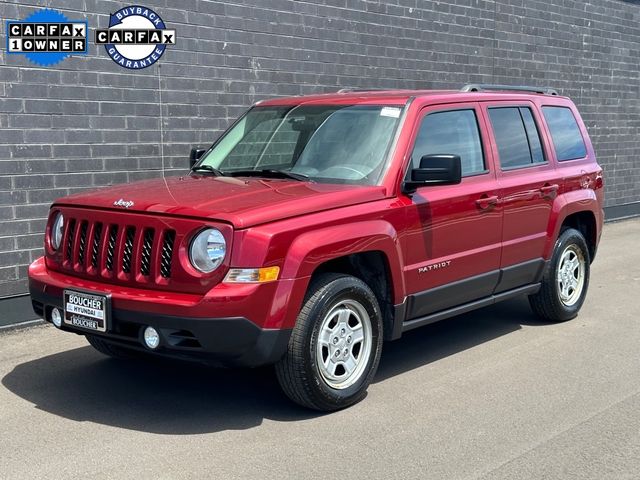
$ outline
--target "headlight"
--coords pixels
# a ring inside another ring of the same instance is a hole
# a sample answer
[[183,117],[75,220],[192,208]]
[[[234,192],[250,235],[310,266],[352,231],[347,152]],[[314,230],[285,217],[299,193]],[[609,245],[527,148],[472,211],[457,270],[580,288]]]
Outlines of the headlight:
[[197,235],[191,243],[189,254],[191,263],[196,269],[204,273],[209,273],[216,269],[223,261],[226,254],[226,242],[223,235],[219,230],[211,228],[204,230]]
[[62,242],[62,238],[64,225],[64,218],[62,213],[58,213],[54,221],[51,231],[51,246],[56,250],[60,248]]

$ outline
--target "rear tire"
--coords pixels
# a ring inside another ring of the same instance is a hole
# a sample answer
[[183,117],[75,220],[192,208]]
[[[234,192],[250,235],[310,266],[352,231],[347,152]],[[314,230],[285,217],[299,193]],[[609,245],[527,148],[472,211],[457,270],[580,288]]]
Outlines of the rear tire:
[[366,397],[366,391],[376,372],[380,359],[383,336],[381,311],[374,293],[362,280],[352,276],[340,274],[321,274],[311,285],[291,336],[286,354],[276,365],[277,378],[286,395],[296,403],[309,408],[322,411],[334,411],[354,404]]
[[528,297],[533,310],[539,317],[552,322],[563,322],[576,317],[585,299],[589,282],[590,268],[590,254],[585,240],[581,232],[575,229],[569,228],[562,231],[555,245],[551,261],[546,265],[539,292]]
[[99,352],[110,357],[122,360],[129,360],[143,358],[144,354],[135,350],[117,346],[103,340],[97,336],[87,334],[86,338],[89,344]]

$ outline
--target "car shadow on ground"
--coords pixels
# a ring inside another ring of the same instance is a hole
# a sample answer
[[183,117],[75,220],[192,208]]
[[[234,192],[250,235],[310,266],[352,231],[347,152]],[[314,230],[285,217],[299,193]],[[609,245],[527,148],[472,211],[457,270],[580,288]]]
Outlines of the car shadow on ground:
[[[2,384],[9,390],[44,411],[76,421],[86,421],[133,430],[164,434],[197,434],[257,427],[265,419],[277,421],[295,421],[313,418],[321,414],[293,405],[281,392],[272,368],[246,369],[212,369],[203,366],[164,361],[144,362],[126,362],[106,358],[87,346],[44,357],[18,365],[2,379]],[[399,341],[385,344],[376,382],[409,371],[520,329],[522,324],[543,325],[530,312],[525,301],[515,300],[473,312],[408,333]]]

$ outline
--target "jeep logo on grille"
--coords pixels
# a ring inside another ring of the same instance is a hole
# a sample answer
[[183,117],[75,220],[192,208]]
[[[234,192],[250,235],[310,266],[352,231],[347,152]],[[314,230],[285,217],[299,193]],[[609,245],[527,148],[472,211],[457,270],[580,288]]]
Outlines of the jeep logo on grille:
[[114,206],[127,208],[127,209],[135,205],[133,201],[126,201],[121,198],[113,203]]

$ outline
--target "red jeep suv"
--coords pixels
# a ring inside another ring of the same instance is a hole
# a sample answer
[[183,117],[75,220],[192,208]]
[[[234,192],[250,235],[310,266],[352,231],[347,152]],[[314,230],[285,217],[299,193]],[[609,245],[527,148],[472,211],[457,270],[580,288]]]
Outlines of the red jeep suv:
[[360,401],[376,372],[384,340],[397,340],[405,331],[519,295],[528,295],[532,309],[547,321],[566,321],[576,316],[584,301],[603,222],[603,177],[586,130],[574,103],[549,88],[467,85],[459,91],[343,90],[333,94],[281,98],[257,103],[206,150],[193,150],[191,171],[181,176],[144,181],[65,197],[52,204],[45,236],[45,255],[29,266],[30,289],[34,310],[61,330],[82,334],[99,352],[116,357],[166,356],[218,364],[253,366],[273,363],[284,392],[297,403],[319,410],[336,410]]

